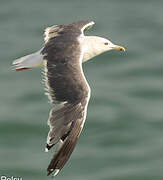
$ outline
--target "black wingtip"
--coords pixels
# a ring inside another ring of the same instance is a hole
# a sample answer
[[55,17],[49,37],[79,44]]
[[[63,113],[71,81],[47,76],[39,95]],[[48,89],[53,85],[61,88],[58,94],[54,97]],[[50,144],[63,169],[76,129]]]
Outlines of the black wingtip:
[[48,169],[47,172],[48,170],[47,175],[48,176],[52,173],[54,172],[53,176],[55,176],[59,173],[60,169],[54,169],[56,170],[52,169]]
[[48,145],[47,143],[46,148],[48,151],[54,146],[54,144],[52,145]]
[[48,176],[55,170],[53,169],[48,169],[47,172],[47,176]]
[[71,126],[73,127],[70,132],[68,136],[63,142],[62,146],[59,149],[54,155],[47,169],[47,175],[49,175],[54,172],[54,175],[55,177],[64,166],[65,164],[68,160],[75,147],[76,144],[79,136],[82,129],[81,123],[83,122],[79,119],[80,120],[76,120]]
[[53,169],[50,170],[52,171],[48,170],[47,175],[48,177],[53,171]]

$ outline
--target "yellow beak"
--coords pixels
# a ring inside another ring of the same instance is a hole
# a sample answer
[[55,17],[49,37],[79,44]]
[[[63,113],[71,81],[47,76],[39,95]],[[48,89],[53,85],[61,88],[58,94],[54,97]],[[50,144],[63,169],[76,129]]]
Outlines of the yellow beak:
[[115,45],[113,48],[113,49],[123,51],[125,52],[127,50],[123,47],[118,45]]

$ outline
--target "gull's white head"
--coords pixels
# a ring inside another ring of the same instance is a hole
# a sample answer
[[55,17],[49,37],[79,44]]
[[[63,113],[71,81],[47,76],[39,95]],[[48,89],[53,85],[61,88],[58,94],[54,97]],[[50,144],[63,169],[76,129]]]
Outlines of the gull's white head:
[[84,49],[84,53],[83,62],[84,62],[98,55],[107,51],[114,50],[126,51],[125,50],[125,48],[121,46],[113,44],[112,42],[107,39],[101,37],[95,36],[85,36],[84,39],[83,43]]

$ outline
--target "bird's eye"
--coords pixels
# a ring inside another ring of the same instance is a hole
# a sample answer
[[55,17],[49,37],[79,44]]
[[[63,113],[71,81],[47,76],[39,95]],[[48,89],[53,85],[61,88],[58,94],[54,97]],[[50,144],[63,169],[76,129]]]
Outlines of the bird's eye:
[[108,45],[108,42],[103,43],[106,45]]

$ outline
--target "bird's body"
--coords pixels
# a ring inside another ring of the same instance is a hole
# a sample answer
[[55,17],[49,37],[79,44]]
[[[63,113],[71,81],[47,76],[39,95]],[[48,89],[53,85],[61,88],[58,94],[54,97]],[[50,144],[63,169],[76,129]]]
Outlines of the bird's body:
[[88,84],[84,75],[82,67],[82,63],[106,51],[113,49],[124,50],[124,48],[120,46],[115,45],[108,40],[100,37],[94,36],[84,36],[84,30],[88,28],[95,23],[91,21],[80,21],[70,24],[53,26],[45,30],[45,44],[43,48],[35,53],[21,58],[13,62],[14,66],[17,71],[31,68],[33,67],[44,66],[45,80],[46,87],[46,91],[50,99],[53,104],[57,104],[57,107],[55,107],[51,110],[48,122],[50,129],[47,139],[47,145],[45,150],[47,151],[53,146],[57,143],[59,143],[58,147],[51,161],[47,170],[48,175],[55,171],[55,175],[61,170],[69,158],[75,146],[84,124],[86,117],[87,112],[87,108],[90,96],[90,88]]

